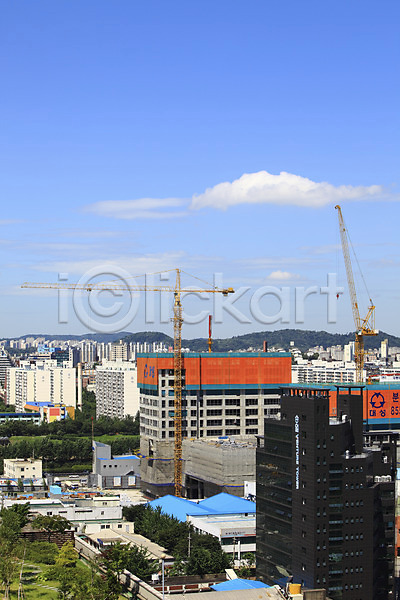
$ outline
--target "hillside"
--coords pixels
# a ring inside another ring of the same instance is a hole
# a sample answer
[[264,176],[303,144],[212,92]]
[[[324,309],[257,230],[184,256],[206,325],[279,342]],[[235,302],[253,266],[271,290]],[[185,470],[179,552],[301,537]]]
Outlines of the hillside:
[[[323,331],[313,331],[293,329],[257,332],[221,339],[213,339],[212,350],[218,352],[237,351],[252,348],[261,350],[263,346],[263,341],[267,340],[269,350],[273,346],[288,350],[291,340],[300,350],[304,351],[311,347],[319,345],[324,346],[343,345],[354,340],[354,333],[342,334],[333,334]],[[124,338],[124,342],[149,342],[161,341],[168,345],[173,345],[173,339],[165,334],[154,332],[142,332],[129,335]],[[390,346],[400,346],[400,338],[381,331],[377,336],[365,339],[365,348],[378,348],[382,340],[388,339]],[[208,342],[207,338],[182,339],[182,346],[194,351],[208,351]]]
[[[320,345],[325,347],[346,344],[350,341],[354,341],[354,333],[340,334],[334,334],[323,331],[317,331],[294,329],[283,329],[283,330],[255,332],[229,338],[214,339],[212,349],[217,352],[237,351],[252,348],[260,351],[263,346],[263,340],[267,341],[269,349],[274,346],[288,350],[291,342],[302,351],[314,346]],[[125,342],[144,343],[162,342],[168,346],[173,346],[173,338],[161,332],[148,331],[133,333],[123,332],[112,334],[98,334],[89,333],[82,335],[58,335],[34,334],[33,337],[44,337],[49,340],[58,339],[72,339],[76,340],[91,339],[98,342],[113,342],[121,339]],[[379,347],[382,340],[388,339],[390,346],[400,347],[400,338],[381,331],[377,336],[365,338],[365,345],[366,349]],[[208,338],[182,339],[182,346],[193,351],[208,351]]]

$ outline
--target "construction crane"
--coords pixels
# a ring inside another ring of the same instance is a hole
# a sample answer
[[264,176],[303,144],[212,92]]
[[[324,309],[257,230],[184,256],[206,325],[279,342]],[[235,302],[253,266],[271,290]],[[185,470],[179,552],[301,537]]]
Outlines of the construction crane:
[[38,283],[26,282],[22,284],[22,288],[56,289],[58,290],[67,289],[89,291],[122,291],[135,292],[142,291],[169,292],[174,294],[173,318],[174,332],[174,428],[174,482],[175,496],[182,497],[182,371],[183,367],[182,350],[182,326],[183,322],[181,298],[182,293],[221,293],[225,296],[234,292],[233,288],[219,288],[206,283],[211,287],[207,289],[181,288],[181,273],[185,272],[177,268],[162,272],[175,271],[176,275],[175,286],[162,286],[140,285],[130,286],[126,284],[102,282],[90,284],[56,283]]
[[371,297],[369,300],[368,312],[365,318],[361,318],[359,308],[354,280],[349,248],[349,238],[342,214],[341,207],[338,205],[334,206],[338,211],[339,228],[348,284],[351,301],[353,317],[356,329],[355,336],[355,349],[356,379],[357,383],[363,382],[364,354],[364,337],[377,335],[378,331],[375,327],[375,307]]

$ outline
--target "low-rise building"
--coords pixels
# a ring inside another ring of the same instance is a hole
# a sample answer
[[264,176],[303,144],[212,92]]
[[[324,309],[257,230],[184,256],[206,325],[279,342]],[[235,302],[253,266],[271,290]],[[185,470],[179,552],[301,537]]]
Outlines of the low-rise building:
[[150,507],[160,508],[163,513],[170,515],[183,522],[190,522],[200,533],[207,533],[217,537],[220,542],[222,549],[234,559],[239,566],[243,553],[250,553],[255,554],[256,548],[256,506],[254,502],[225,493],[221,493],[211,497],[197,502],[169,495],[149,502]]
[[22,412],[17,413],[13,412],[8,413],[0,413],[0,424],[6,423],[10,421],[19,421],[26,422],[32,424],[39,425],[42,420],[40,413]]
[[[94,530],[102,529],[123,523],[122,510],[119,496],[106,496],[101,495],[97,496],[79,497],[65,496],[57,498],[29,499],[30,508],[31,514],[38,514],[48,516],[60,516],[65,518],[71,522],[75,531],[85,531],[86,527],[95,526]],[[5,499],[5,505],[6,509],[14,504],[25,504],[27,499],[21,500]]]
[[112,456],[111,451],[111,446],[94,440],[93,445],[93,463],[91,480],[93,485],[102,489],[107,488],[134,488],[140,486],[140,457],[131,454],[125,455]]
[[4,459],[4,477],[7,478],[19,480],[28,479],[37,479],[42,477],[42,459],[22,459],[16,458],[14,459]]

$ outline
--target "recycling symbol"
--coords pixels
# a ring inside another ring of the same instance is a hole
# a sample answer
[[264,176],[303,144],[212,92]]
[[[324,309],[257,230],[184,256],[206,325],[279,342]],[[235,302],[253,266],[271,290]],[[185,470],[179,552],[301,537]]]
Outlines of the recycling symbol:
[[372,396],[370,400],[370,403],[372,407],[377,409],[383,407],[385,403],[385,400],[382,394],[378,392],[375,392]]

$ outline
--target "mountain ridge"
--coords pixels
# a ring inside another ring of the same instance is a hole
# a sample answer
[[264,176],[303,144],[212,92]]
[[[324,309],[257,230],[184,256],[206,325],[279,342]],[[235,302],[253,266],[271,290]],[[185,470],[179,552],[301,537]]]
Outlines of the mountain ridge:
[[[268,341],[268,349],[274,346],[289,350],[290,342],[294,342],[294,346],[303,351],[315,346],[328,346],[343,345],[354,340],[354,333],[330,333],[323,331],[292,329],[281,329],[283,330],[253,332],[231,337],[213,339],[212,350],[222,352],[244,350],[251,347],[255,349],[262,349],[264,340]],[[29,334],[13,338],[4,339],[20,339],[28,337],[43,337],[48,340],[64,340],[71,339],[80,341],[90,339],[99,343],[117,342],[121,339],[125,342],[144,343],[162,342],[167,345],[173,346],[173,338],[165,333],[152,331],[144,331],[135,333],[125,332],[110,334],[99,333],[78,335]],[[365,349],[378,348],[382,340],[388,339],[389,346],[400,346],[400,337],[395,336],[381,331],[377,336],[365,337]],[[182,347],[187,347],[194,351],[199,352],[208,350],[208,338],[195,338],[191,339],[182,339]]]

